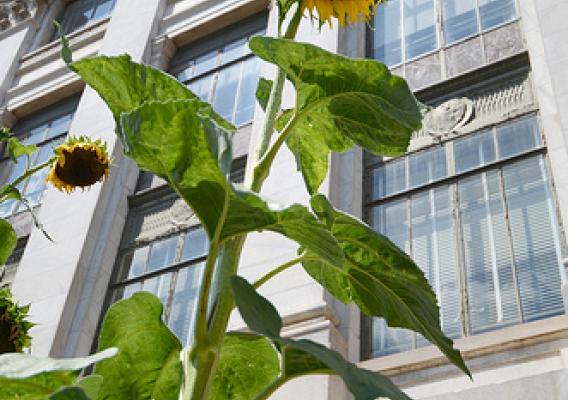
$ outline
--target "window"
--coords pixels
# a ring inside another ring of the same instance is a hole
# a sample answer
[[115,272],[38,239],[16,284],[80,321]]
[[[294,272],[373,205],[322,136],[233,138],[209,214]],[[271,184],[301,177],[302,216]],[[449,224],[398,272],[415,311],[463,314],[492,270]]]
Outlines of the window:
[[[179,338],[183,345],[190,344],[200,286],[209,244],[205,231],[199,226],[196,218],[191,219],[192,214],[189,208],[168,188],[162,187],[137,196],[139,205],[133,207],[127,220],[117,272],[110,287],[110,301],[114,302],[127,298],[140,291],[148,291],[159,297],[164,306],[163,320]],[[235,159],[232,166],[231,182],[243,182],[246,158]],[[150,195],[152,200],[142,201]]]
[[[54,147],[63,142],[68,132],[73,116],[76,105],[76,99],[53,106],[40,113],[19,122],[14,128],[14,133],[23,144],[36,144],[38,149],[30,158],[31,167],[45,162],[52,156]],[[17,185],[22,195],[27,199],[32,207],[39,205],[46,186],[44,182],[49,169],[45,168]],[[5,151],[3,156],[0,160],[0,184],[11,183],[25,171],[26,165],[26,157],[22,156],[15,162],[10,159]],[[12,200],[0,204],[0,216],[6,216],[22,211],[26,208],[19,202]]]
[[208,246],[207,238],[204,230],[200,228],[195,228],[156,241],[147,245],[136,247],[124,254],[121,275],[118,282],[112,286],[113,293],[112,298],[113,302],[129,297],[134,293],[140,291],[148,291],[159,297],[164,305],[164,321],[180,339],[184,345],[188,344],[190,333],[192,329],[199,291],[199,287]]
[[379,5],[374,21],[373,39],[373,57],[380,60],[390,66],[410,60],[437,49],[441,46],[448,45],[507,22],[515,18],[517,13],[514,0],[392,0]]
[[[442,328],[449,337],[456,338],[564,313],[561,285],[564,280],[562,264],[563,245],[547,170],[545,152],[538,127],[537,116],[523,118],[399,159],[378,164],[370,168],[371,188],[368,200],[369,219],[376,230],[389,237],[394,243],[410,255],[423,270],[440,303]],[[379,356],[426,345],[425,339],[406,330],[388,328],[382,318],[371,321],[372,356]]]
[[197,43],[193,43],[181,49],[173,59],[170,72],[186,85],[197,95],[204,100],[210,102],[220,115],[237,126],[241,126],[252,121],[256,102],[255,94],[260,72],[261,61],[252,54],[248,46],[248,41],[251,36],[265,34],[266,14],[260,14],[234,27],[223,30],[222,34],[208,38]]
[[[62,15],[59,19],[63,32],[67,34],[76,30],[88,24],[88,23],[102,19],[108,16],[112,11],[117,0],[76,0],[68,2]],[[57,34],[57,32],[55,32],[54,39]]]

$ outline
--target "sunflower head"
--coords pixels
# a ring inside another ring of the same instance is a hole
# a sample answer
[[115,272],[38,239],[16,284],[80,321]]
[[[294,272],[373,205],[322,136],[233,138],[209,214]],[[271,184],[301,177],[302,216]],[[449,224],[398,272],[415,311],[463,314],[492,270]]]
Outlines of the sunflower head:
[[100,140],[93,141],[89,138],[85,137],[80,137],[76,138],[70,137],[68,141],[56,147],[54,151],[56,158],[47,176],[46,181],[52,183],[59,191],[73,192],[76,187],[84,188],[88,187],[104,179],[109,173],[109,159],[105,144]]
[[308,10],[309,14],[314,18],[314,13],[317,12],[317,17],[322,25],[327,22],[331,25],[333,18],[337,18],[341,26],[344,27],[346,23],[352,24],[362,20],[368,22],[376,10],[376,6],[382,2],[382,0],[300,0],[300,5],[303,11]]
[[20,352],[25,348],[29,347],[31,342],[31,338],[28,331],[34,325],[26,320],[29,306],[19,306],[13,301],[10,289],[0,289],[0,354],[16,352]]

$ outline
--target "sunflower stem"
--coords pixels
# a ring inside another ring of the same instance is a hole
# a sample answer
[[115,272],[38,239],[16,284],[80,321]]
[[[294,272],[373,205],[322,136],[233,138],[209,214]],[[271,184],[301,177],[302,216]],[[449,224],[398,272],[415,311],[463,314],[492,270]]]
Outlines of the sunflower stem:
[[[276,118],[281,108],[283,90],[286,78],[285,71],[278,67],[277,73],[271,89],[265,112],[265,116],[256,145],[253,157],[250,162],[247,168],[247,172],[245,180],[245,185],[255,191],[259,191],[261,185],[254,185],[256,171],[255,170],[258,165],[265,154],[270,144],[275,128]],[[297,6],[293,16],[287,28],[284,38],[289,39],[295,38],[301,20],[302,12],[302,8]]]

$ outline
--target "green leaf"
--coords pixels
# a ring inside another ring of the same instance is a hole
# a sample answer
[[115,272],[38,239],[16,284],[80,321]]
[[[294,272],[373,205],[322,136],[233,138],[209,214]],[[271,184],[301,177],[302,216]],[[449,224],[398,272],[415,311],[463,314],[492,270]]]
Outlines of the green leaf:
[[4,128],[0,128],[0,142],[6,141],[10,136],[10,129],[8,128],[2,127]]
[[[468,375],[470,374],[458,350],[454,349],[452,340],[445,336],[440,328],[439,311],[435,295],[423,272],[408,256],[386,237],[378,233],[360,220],[333,209],[324,196],[318,195],[313,197],[311,203],[316,214],[326,217],[332,224],[331,231],[342,247],[346,260],[343,264],[335,264],[310,256],[311,260],[303,262],[303,266],[309,274],[333,295],[345,303],[354,302],[367,315],[385,318],[389,326],[410,329],[421,334],[434,344],[457,366]],[[328,217],[333,211],[333,217]]]
[[98,398],[107,400],[140,399],[168,400],[177,398],[180,389],[182,369],[180,359],[181,344],[174,334],[169,330],[162,320],[162,305],[157,297],[147,292],[136,293],[129,299],[120,301],[112,305],[104,319],[99,340],[99,349],[105,349],[112,346],[120,349],[117,357],[97,363],[95,372],[103,377],[103,383]]
[[8,153],[11,159],[16,162],[18,158],[24,155],[29,156],[38,150],[36,144],[24,145],[17,140],[19,139],[12,137],[8,139]]
[[33,400],[47,400],[51,394],[69,385],[73,385],[76,377],[75,373],[68,371],[58,371],[54,372],[46,372],[26,378],[8,378],[0,376],[0,399]]
[[272,88],[274,82],[263,77],[260,77],[256,92],[256,96],[257,100],[264,111],[266,111],[266,109]]
[[102,386],[103,380],[102,376],[98,375],[90,375],[78,380],[75,384],[81,388],[82,388],[85,393],[92,399],[96,399],[99,393]]
[[74,371],[82,369],[94,363],[113,358],[117,353],[117,348],[108,348],[90,356],[76,358],[62,359],[42,358],[22,353],[11,353],[0,355],[0,376],[7,378],[26,378],[46,372],[63,371]]
[[12,253],[17,243],[17,236],[15,231],[10,223],[5,220],[0,218],[0,265],[4,264]]
[[69,41],[68,39],[63,32],[63,30],[61,26],[58,22],[54,20],[53,22],[57,30],[59,38],[60,38],[61,42],[61,49],[60,54],[65,63],[68,65],[72,63],[72,53],[69,46]]
[[252,399],[273,381],[277,379],[279,374],[279,362],[278,353],[270,341],[264,337],[248,333],[228,332],[225,338],[218,363],[211,391],[211,400],[247,400]]
[[272,304],[265,298],[257,293],[253,286],[241,277],[235,276],[231,278],[231,286],[234,293],[237,306],[242,317],[250,329],[267,337],[276,343],[282,349],[284,360],[284,366],[283,375],[273,383],[280,384],[295,377],[307,374],[321,373],[325,374],[334,373],[338,374],[344,381],[357,400],[373,400],[379,397],[387,397],[393,400],[411,400],[387,378],[377,373],[360,368],[344,359],[340,354],[317,343],[307,340],[295,340],[281,337],[280,332],[282,323],[281,318]]
[[231,285],[234,295],[236,304],[243,319],[246,323],[248,327],[254,331],[270,338],[279,338],[282,325],[282,321],[275,307],[265,298],[259,295],[253,286],[246,280],[238,275],[231,277]]
[[[235,190],[226,178],[229,167],[228,131],[212,121],[212,108],[199,100],[186,100],[161,103],[147,103],[133,111],[122,115],[119,133],[126,154],[135,160],[141,168],[149,170],[166,180],[188,203],[201,221],[210,238],[214,235],[228,195],[230,208],[221,231],[220,240],[225,240],[238,235],[254,231],[268,230],[282,234],[334,262],[342,261],[342,254],[336,241],[329,232],[306,207],[299,205],[280,207],[266,202],[255,193]],[[225,165],[225,171],[221,170],[218,164]]]
[[412,132],[420,128],[422,118],[417,102],[404,79],[391,74],[386,66],[374,60],[352,59],[328,52],[316,46],[289,40],[257,36],[250,40],[250,49],[261,58],[282,68],[295,86],[297,93],[296,103],[297,111],[296,120],[288,134],[287,143],[296,158],[298,168],[302,173],[310,193],[316,192],[327,174],[329,151],[346,151],[355,143],[374,153],[391,156],[400,155],[406,151]]
[[90,400],[95,398],[89,397],[83,389],[79,387],[75,386],[68,386],[70,387],[65,387],[52,394],[48,398],[48,400]]
[[[89,85],[94,88],[106,103],[112,112],[115,119],[118,123],[121,114],[129,112],[148,102],[179,100],[198,100],[198,97],[172,76],[150,66],[132,62],[129,55],[113,56],[99,56],[74,62],[69,67],[78,74]],[[201,101],[197,102],[206,109],[206,113],[218,124],[230,132],[236,130],[233,126],[211,110],[208,104]]]

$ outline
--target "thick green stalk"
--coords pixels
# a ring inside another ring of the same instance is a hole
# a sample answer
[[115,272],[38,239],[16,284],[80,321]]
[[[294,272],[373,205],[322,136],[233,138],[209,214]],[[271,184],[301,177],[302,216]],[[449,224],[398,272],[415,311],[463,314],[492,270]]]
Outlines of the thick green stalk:
[[[187,357],[184,364],[184,382],[180,396],[180,400],[207,400],[210,392],[231,312],[234,306],[234,300],[230,283],[231,277],[235,275],[237,271],[243,246],[247,235],[242,235],[228,241],[219,247],[210,246],[215,255],[209,254],[209,259],[213,261],[208,263],[200,302],[196,333],[196,342],[192,350],[182,356]],[[281,106],[282,95],[285,79],[285,73],[279,69],[268,100],[265,118],[253,158],[249,163],[245,185],[251,188],[254,178],[254,168],[266,152],[270,143],[274,130],[276,118]],[[288,27],[285,37],[291,39],[295,37],[301,17],[301,11],[298,6]],[[212,282],[216,282],[219,287],[214,297],[213,309],[209,320],[206,324],[207,306]],[[218,227],[222,225],[228,211],[228,201],[223,214],[223,221],[219,222]],[[252,190],[259,192],[262,184]],[[218,241],[217,231],[212,241]],[[215,267],[217,251],[220,256]]]
[[[281,108],[282,97],[286,75],[282,69],[278,68],[276,77],[273,83],[266,108],[265,115],[253,157],[248,164],[253,168],[247,168],[247,172],[245,180],[245,185],[255,191],[259,191],[261,185],[253,185],[257,180],[255,176],[256,167],[265,154],[269,146],[275,127],[276,118]],[[298,7],[288,27],[284,37],[292,40],[295,36],[301,20],[301,9]]]

